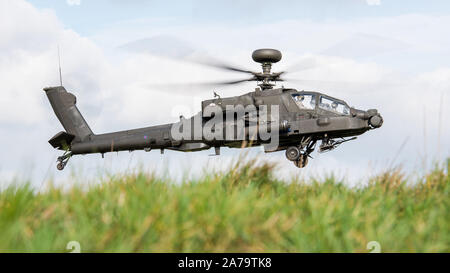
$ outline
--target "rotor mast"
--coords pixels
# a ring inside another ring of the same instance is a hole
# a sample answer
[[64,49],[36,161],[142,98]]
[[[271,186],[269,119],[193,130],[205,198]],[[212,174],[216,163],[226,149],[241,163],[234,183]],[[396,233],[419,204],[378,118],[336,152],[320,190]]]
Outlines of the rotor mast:
[[252,59],[256,62],[261,63],[262,69],[262,73],[254,73],[255,79],[256,80],[261,82],[258,85],[262,90],[267,89],[272,89],[275,84],[271,83],[278,80],[282,80],[278,77],[283,73],[271,73],[272,63],[276,63],[281,60],[282,56],[281,52],[275,49],[259,49],[254,51],[252,55]]

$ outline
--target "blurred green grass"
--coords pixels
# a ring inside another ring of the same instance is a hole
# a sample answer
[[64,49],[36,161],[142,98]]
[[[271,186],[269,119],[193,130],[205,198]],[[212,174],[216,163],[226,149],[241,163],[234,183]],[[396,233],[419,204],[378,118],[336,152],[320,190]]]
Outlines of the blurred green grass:
[[437,166],[421,178],[408,178],[399,169],[392,169],[369,179],[368,186],[350,188],[331,175],[319,181],[312,179],[308,181],[279,181],[273,174],[274,165],[253,160],[239,160],[225,172],[205,173],[200,179],[178,183],[144,172],[111,176],[98,185],[85,188],[74,186],[68,190],[52,187],[42,192],[36,192],[29,185],[11,186],[0,193],[0,252],[67,252],[66,246],[69,241],[79,241],[82,252],[368,252],[366,246],[369,241],[378,241],[382,252],[450,252],[449,204],[450,180],[449,174],[450,160]]

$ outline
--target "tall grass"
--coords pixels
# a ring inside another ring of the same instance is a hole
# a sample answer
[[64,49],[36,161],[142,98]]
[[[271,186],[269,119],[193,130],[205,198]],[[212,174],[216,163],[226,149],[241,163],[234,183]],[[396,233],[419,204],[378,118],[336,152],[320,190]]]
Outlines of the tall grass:
[[39,193],[27,186],[10,187],[0,193],[0,252],[65,252],[68,241],[78,241],[83,252],[368,252],[366,246],[369,241],[378,241],[383,252],[450,252],[449,202],[450,182],[449,172],[450,160],[415,181],[408,181],[400,170],[391,170],[370,179],[369,185],[358,188],[349,188],[332,176],[320,181],[280,181],[271,173],[275,166],[250,160],[245,162],[239,161],[227,171],[222,173],[206,173],[201,179],[179,183],[174,183],[168,179],[141,172],[111,177],[99,184],[85,189],[76,186],[66,191],[59,188],[52,188]]

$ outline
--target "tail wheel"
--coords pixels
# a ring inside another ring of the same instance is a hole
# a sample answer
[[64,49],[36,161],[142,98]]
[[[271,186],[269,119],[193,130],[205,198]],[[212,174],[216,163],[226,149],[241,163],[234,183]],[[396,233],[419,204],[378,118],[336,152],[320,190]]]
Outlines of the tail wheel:
[[63,162],[59,162],[57,165],[57,169],[61,171],[62,170],[64,169],[65,165]]
[[308,156],[304,154],[303,154],[297,159],[299,160],[294,161],[294,165],[299,168],[303,168],[307,165],[308,161]]
[[59,171],[63,170],[67,164],[69,160],[72,155],[72,152],[68,150],[66,150],[62,156],[58,157],[57,162],[57,166],[56,166]]
[[300,155],[300,151],[298,147],[292,146],[291,146],[286,149],[286,158],[291,161],[295,161],[299,159]]

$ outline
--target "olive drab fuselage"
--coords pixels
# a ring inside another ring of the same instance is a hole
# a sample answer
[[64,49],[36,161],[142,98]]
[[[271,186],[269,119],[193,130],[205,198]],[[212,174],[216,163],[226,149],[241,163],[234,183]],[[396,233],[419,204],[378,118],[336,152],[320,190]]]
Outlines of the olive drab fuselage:
[[[288,88],[275,88],[274,82],[286,80],[281,77],[286,72],[271,72],[272,64],[281,60],[281,52],[274,49],[257,49],[252,54],[253,60],[261,64],[262,72],[254,72],[226,65],[212,65],[227,70],[249,74],[252,78],[227,82],[220,84],[235,84],[247,81],[257,81],[259,86],[254,91],[238,96],[221,98],[215,93],[215,98],[203,101],[199,113],[188,119],[181,116],[179,122],[103,134],[94,134],[76,106],[76,97],[62,86],[43,88],[55,113],[65,130],[52,137],[49,142],[53,147],[65,151],[58,159],[57,169],[62,170],[72,155],[95,153],[105,154],[109,152],[159,149],[162,154],[165,149],[186,152],[198,151],[215,148],[216,155],[220,155],[220,147],[239,148],[264,145],[264,151],[271,152],[285,150],[287,159],[293,162],[299,168],[305,167],[311,154],[320,140],[319,152],[328,151],[347,141],[352,140],[367,131],[381,126],[384,120],[375,108],[365,111],[349,107],[346,102],[319,92],[309,91],[300,91]],[[215,113],[210,113],[210,109],[215,109]],[[181,138],[180,128],[183,132]]]
[[[303,155],[309,156],[312,150],[307,151],[308,145],[311,150],[320,139],[322,150],[333,149],[348,137],[356,136],[381,125],[382,119],[376,110],[363,111],[351,108],[343,101],[318,92],[281,88],[276,89],[262,90],[257,87],[255,91],[239,96],[206,100],[202,102],[202,110],[199,114],[204,125],[211,117],[204,117],[202,113],[207,106],[214,105],[221,107],[225,113],[228,108],[240,106],[258,110],[262,106],[269,108],[274,105],[278,106],[279,142],[276,148],[271,150],[266,148],[266,152],[286,150],[290,147],[298,147],[298,152],[292,157],[287,156],[290,160],[295,161]],[[172,130],[173,123],[136,129],[103,134],[94,134],[76,107],[76,99],[74,95],[66,91],[64,87],[60,86],[45,89],[46,92],[58,118],[63,125],[66,131],[58,133],[49,141],[53,147],[70,152],[70,156],[78,154],[99,153],[103,154],[108,152],[125,151],[163,149],[187,152],[205,150],[214,147],[218,153],[220,147],[228,147],[237,148],[264,145],[269,141],[257,138],[239,140],[224,138],[220,140],[196,139],[175,139],[172,135]],[[338,112],[326,107],[321,107],[320,101],[325,99],[337,103],[345,107],[347,112]],[[309,107],[301,107],[295,98],[299,96],[315,98],[309,102]],[[380,118],[380,122],[373,124],[371,120]],[[252,124],[244,123],[247,128]],[[227,127],[226,120],[222,126]]]

